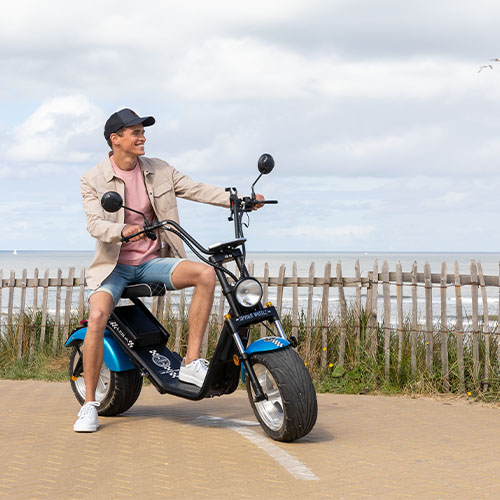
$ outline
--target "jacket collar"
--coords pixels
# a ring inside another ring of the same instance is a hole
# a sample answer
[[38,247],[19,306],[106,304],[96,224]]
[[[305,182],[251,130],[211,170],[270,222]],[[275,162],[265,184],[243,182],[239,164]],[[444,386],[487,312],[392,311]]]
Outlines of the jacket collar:
[[[106,182],[111,182],[116,176],[110,161],[110,157],[113,155],[111,151],[101,164],[103,170],[103,174]],[[147,162],[140,158],[138,158],[139,165],[144,175],[148,175],[154,172],[148,166]]]

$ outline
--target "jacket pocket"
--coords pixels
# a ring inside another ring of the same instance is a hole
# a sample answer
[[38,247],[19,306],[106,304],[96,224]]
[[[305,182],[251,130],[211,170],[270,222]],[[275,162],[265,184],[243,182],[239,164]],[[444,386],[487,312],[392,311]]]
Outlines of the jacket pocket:
[[153,195],[150,199],[156,214],[159,220],[165,219],[169,217],[169,212],[172,208],[176,206],[176,200],[174,190],[171,184],[167,182],[164,182],[152,188]]
[[155,198],[162,196],[166,194],[170,191],[171,193],[169,194],[173,194],[173,190],[171,184],[167,183],[169,182],[165,182],[163,183],[158,185],[153,188],[153,193]]

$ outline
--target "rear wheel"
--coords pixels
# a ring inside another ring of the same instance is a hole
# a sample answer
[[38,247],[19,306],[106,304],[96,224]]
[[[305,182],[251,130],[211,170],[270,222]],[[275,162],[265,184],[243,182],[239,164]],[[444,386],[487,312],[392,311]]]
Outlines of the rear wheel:
[[[130,408],[136,401],[140,394],[142,387],[142,377],[137,369],[120,372],[111,371],[103,361],[96,389],[96,401],[100,402],[98,409],[98,414],[104,416],[113,416],[124,412]],[[86,394],[84,379],[81,366],[83,353],[82,350],[83,342],[73,346],[70,356],[69,365],[69,374],[71,387],[76,398],[82,406],[84,402]]]
[[258,420],[266,433],[275,440],[282,441],[293,441],[302,437],[309,433],[315,424],[317,416],[317,402],[315,390],[309,373],[300,357],[291,347],[287,345],[284,349],[262,352],[253,354],[250,361],[267,399],[260,402],[254,402],[255,395],[248,376],[246,378],[247,391],[251,405]]

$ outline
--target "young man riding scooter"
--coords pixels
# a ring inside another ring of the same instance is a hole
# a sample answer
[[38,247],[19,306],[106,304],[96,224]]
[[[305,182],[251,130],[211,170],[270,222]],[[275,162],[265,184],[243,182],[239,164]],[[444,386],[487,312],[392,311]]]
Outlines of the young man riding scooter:
[[[135,283],[162,282],[169,291],[194,286],[188,320],[189,332],[187,350],[178,375],[180,381],[202,387],[207,371],[208,362],[200,357],[200,348],[213,302],[216,275],[212,268],[202,263],[187,260],[181,239],[174,234],[163,231],[154,240],[144,234],[131,238],[128,243],[121,243],[121,238],[135,234],[144,228],[143,216],[128,210],[110,213],[103,210],[100,203],[101,195],[111,190],[120,193],[127,206],[144,214],[149,221],[167,219],[179,221],[176,197],[229,208],[229,194],[225,189],[194,181],[180,173],[165,161],[144,157],[145,127],[155,124],[153,116],[140,117],[132,110],[125,108],[111,115],[104,126],[104,137],[112,150],[104,160],[81,177],[81,190],[88,231],[97,240],[94,259],[87,270],[86,279],[90,292],[88,325],[84,343],[83,369],[87,397],[74,425],[75,432],[95,432],[99,426],[95,393],[104,354],[103,338],[107,320],[126,286]],[[257,194],[257,200],[264,200],[264,196]]]

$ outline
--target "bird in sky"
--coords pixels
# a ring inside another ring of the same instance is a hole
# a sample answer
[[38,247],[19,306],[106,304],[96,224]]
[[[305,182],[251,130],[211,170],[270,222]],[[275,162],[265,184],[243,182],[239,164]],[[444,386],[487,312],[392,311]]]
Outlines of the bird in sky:
[[493,58],[489,60],[496,62],[500,62],[500,58]]
[[482,70],[486,68],[490,68],[492,71],[493,67],[491,64],[487,64],[489,65],[482,65],[479,69],[478,73],[482,71]]

